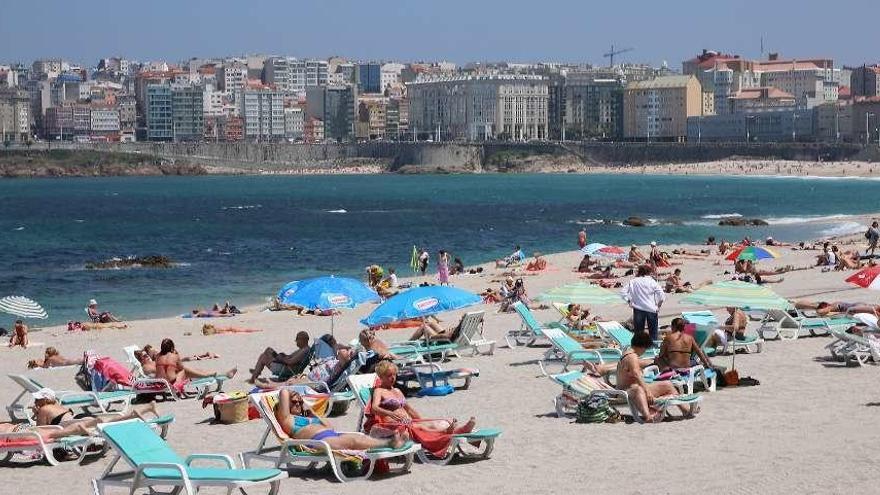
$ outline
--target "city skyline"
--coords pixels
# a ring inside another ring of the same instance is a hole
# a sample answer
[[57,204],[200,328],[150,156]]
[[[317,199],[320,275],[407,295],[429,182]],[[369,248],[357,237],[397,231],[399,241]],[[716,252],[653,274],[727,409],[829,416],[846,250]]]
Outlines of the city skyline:
[[[657,2],[630,3],[624,12],[616,5],[589,5],[570,0],[560,0],[542,9],[492,0],[477,3],[452,0],[439,4],[414,5],[398,0],[381,0],[368,9],[342,0],[298,5],[280,2],[265,2],[245,8],[225,0],[212,2],[194,1],[182,5],[164,0],[152,2],[148,11],[102,0],[89,3],[89,8],[56,0],[34,3],[15,1],[5,6],[0,23],[0,61],[10,62],[57,57],[93,66],[99,58],[118,55],[137,60],[181,60],[261,53],[323,58],[335,55],[362,60],[448,60],[459,64],[479,61],[546,62],[579,62],[608,65],[603,55],[613,43],[618,48],[635,48],[615,61],[659,65],[665,61],[672,69],[704,48],[760,59],[763,38],[764,56],[775,51],[787,58],[822,56],[833,58],[838,66],[876,62],[874,21],[880,14],[880,5],[869,0],[847,0],[836,3],[830,18],[826,4],[813,0],[800,2],[795,12],[787,3],[770,4],[749,0],[709,12],[701,1],[683,0],[672,6]],[[639,17],[625,16],[638,11]]]

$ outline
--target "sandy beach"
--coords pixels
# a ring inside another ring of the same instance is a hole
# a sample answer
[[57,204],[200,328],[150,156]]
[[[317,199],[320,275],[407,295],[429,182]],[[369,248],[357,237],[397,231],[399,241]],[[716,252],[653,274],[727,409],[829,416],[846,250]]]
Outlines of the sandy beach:
[[[761,386],[723,389],[705,395],[701,413],[693,420],[668,421],[658,425],[622,424],[581,425],[555,416],[553,402],[560,388],[540,373],[537,362],[546,348],[506,348],[502,336],[521,324],[517,314],[497,314],[498,304],[477,307],[486,311],[484,336],[499,343],[494,355],[451,359],[444,367],[479,367],[480,375],[470,388],[442,398],[413,398],[414,407],[434,417],[477,417],[478,426],[494,426],[504,431],[490,460],[456,462],[444,467],[416,464],[410,474],[345,484],[335,483],[325,471],[283,480],[280,493],[312,494],[465,493],[726,493],[863,493],[874,481],[874,450],[880,441],[880,433],[873,426],[880,401],[875,366],[853,367],[826,361],[828,337],[767,342],[762,353],[736,356],[739,374],[760,380]],[[164,337],[172,337],[183,355],[212,350],[222,357],[194,364],[218,372],[237,365],[241,370],[225,390],[249,390],[246,373],[265,346],[290,351],[296,331],[307,330],[313,338],[330,331],[330,318],[248,308],[245,314],[209,323],[263,329],[257,334],[202,336],[200,327],[209,320],[169,318],[129,322],[129,329],[71,333],[57,326],[32,333],[31,340],[57,347],[65,356],[76,357],[88,348],[124,362],[124,345],[158,343]],[[160,410],[176,415],[167,441],[182,454],[205,452],[235,455],[256,446],[264,427],[260,420],[232,425],[211,424],[212,412],[193,399],[160,404]],[[63,484],[63,494],[91,493],[90,479],[99,476],[109,460],[106,456],[80,466],[71,461],[58,466],[0,467],[3,477],[0,493],[50,493]],[[822,272],[818,267],[784,274],[785,281],[769,287],[788,298],[877,302],[877,294],[843,282],[851,272]],[[25,373],[58,390],[75,389],[73,368],[26,371],[26,361],[41,357],[45,346],[11,350],[0,348],[0,374]],[[540,275],[524,277],[530,296],[579,279],[573,270],[581,256],[575,251],[546,256],[551,267]],[[684,281],[729,280],[732,264],[713,252],[707,259],[681,259]],[[362,326],[357,321],[374,309],[369,304],[336,317],[336,334],[343,342],[354,338]],[[483,274],[452,277],[452,285],[476,292],[498,285],[498,269],[487,267]],[[780,259],[760,263],[761,268],[814,265],[817,251],[795,251],[785,247]],[[683,294],[671,295],[661,311],[661,325],[682,311],[702,308],[680,304]],[[631,312],[624,304],[591,309],[608,319],[627,319]],[[339,430],[352,430],[358,417],[355,404],[346,415],[331,420]],[[7,404],[18,392],[15,384],[4,376],[0,383],[0,395]],[[844,249],[864,249],[864,238],[859,234],[839,242]],[[409,330],[387,330],[379,335],[388,342],[409,338]],[[535,311],[540,321],[558,320],[555,310]],[[442,315],[445,322],[457,322],[460,312]],[[729,365],[730,357],[716,357],[718,364]],[[704,246],[686,246],[691,251]]]
[[[579,173],[659,174],[676,175],[725,175],[750,176],[813,177],[841,178],[848,177],[874,177],[880,174],[880,164],[862,161],[819,162],[811,161],[748,159],[729,159],[696,163],[679,163],[621,166],[595,166],[589,165],[574,169]],[[565,170],[560,168],[560,172]]]

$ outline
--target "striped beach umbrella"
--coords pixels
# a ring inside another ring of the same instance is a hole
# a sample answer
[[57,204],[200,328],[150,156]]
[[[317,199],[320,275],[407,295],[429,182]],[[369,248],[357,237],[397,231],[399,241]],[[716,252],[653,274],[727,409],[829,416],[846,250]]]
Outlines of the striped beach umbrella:
[[598,305],[619,304],[624,302],[619,294],[596,285],[591,284],[584,282],[577,282],[555,288],[539,295],[536,299],[542,301],[570,304]]
[[0,300],[0,312],[6,313],[23,318],[46,319],[48,318],[46,311],[36,302],[28,298],[21,296],[6,296]]
[[739,281],[723,281],[710,284],[699,289],[682,299],[682,304],[694,304],[712,307],[734,307],[761,310],[780,309],[784,310],[791,309],[791,303],[765,286]]
[[581,254],[593,256],[602,256],[610,258],[621,259],[626,258],[627,252],[620,247],[607,245],[600,243],[591,243],[580,250]]
[[743,260],[756,261],[766,259],[773,259],[778,258],[781,256],[774,251],[768,248],[760,246],[746,246],[734,250],[725,258],[730,261]]

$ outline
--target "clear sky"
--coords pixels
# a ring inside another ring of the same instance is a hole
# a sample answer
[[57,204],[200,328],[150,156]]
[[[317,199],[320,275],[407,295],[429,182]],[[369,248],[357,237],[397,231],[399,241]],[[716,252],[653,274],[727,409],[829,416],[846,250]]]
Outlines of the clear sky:
[[345,56],[353,59],[483,61],[553,61],[603,63],[602,55],[612,45],[635,48],[621,57],[620,61],[658,63],[665,61],[679,69],[681,61],[707,48],[759,58],[762,35],[766,51],[777,51],[786,57],[833,57],[837,63],[856,64],[880,61],[880,0],[730,0],[723,2],[708,0],[380,0],[362,1],[340,0],[143,0],[138,2],[97,0],[4,0],[0,12],[0,61],[27,61],[42,57],[60,57],[93,66],[100,57],[119,55],[136,60],[179,59],[257,53],[312,57]]

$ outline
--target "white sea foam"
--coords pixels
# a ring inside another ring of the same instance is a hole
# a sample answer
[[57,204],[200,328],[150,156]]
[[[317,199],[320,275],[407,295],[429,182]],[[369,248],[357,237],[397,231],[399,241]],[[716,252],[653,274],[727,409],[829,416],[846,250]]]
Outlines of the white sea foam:
[[337,209],[335,210],[326,210],[327,213],[331,213],[342,214],[348,213],[346,209]]
[[709,214],[701,216],[700,218],[705,219],[712,219],[735,218],[740,218],[743,216],[739,213],[726,213],[722,214]]
[[865,226],[858,222],[852,221],[848,221],[839,225],[819,231],[822,237],[833,237],[854,234],[865,230]]
[[244,205],[224,206],[220,208],[223,210],[246,210],[251,209],[262,208],[262,204],[257,204],[255,205]]
[[806,223],[818,223],[839,221],[839,220],[851,218],[851,215],[839,214],[833,215],[813,216],[772,217],[764,219],[771,225],[788,225]]
[[23,226],[19,226],[21,227],[18,227],[12,230],[17,231],[21,231],[25,230],[25,227]]

